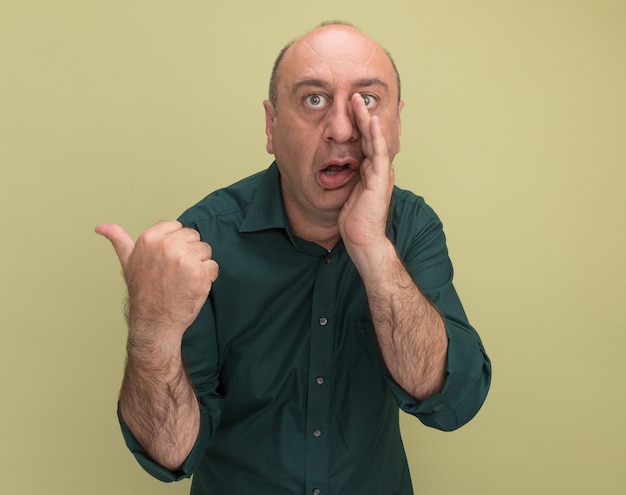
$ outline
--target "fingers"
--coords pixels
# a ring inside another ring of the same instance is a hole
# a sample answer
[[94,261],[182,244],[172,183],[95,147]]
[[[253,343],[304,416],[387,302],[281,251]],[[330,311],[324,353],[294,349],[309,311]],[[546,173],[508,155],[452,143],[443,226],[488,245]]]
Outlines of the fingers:
[[[202,262],[212,259],[212,250],[211,246],[207,243],[200,240],[199,235],[197,240],[188,240],[188,249],[193,252],[194,256]],[[187,229],[192,231],[198,233],[192,229]]]
[[186,228],[178,221],[165,221],[158,223],[144,231],[135,243],[121,226],[114,224],[103,224],[96,227],[96,232],[105,237],[112,243],[122,266],[130,300],[129,322],[132,328],[147,328],[144,322],[150,322],[155,327],[164,328],[180,337],[198,314],[219,274],[219,267],[212,257],[212,247],[202,240],[199,232],[191,228]]
[[211,283],[212,284],[218,278],[219,272],[219,265],[215,261],[211,259],[203,260],[203,266],[205,270],[206,276]]
[[101,224],[96,227],[95,231],[96,233],[105,237],[110,241],[114,248],[123,270],[125,269],[128,259],[134,248],[135,244],[133,240],[123,228],[116,224]]
[[370,163],[378,173],[384,173],[391,165],[389,158],[387,143],[382,130],[379,117],[377,115],[371,116],[360,93],[356,93],[352,96],[351,101],[357,125],[361,134],[363,151],[366,157],[370,159]]
[[157,245],[164,243],[170,246],[181,246],[187,244],[198,242],[200,241],[200,235],[195,229],[183,227],[181,223],[177,221],[161,221],[144,231],[137,240],[137,245],[142,248],[146,246]]
[[369,123],[370,132],[374,155],[379,155],[384,156],[388,158],[388,151],[387,144],[381,129],[380,121],[378,116],[372,116]]
[[181,223],[177,221],[164,221],[158,223],[146,231],[143,236],[147,235],[156,237],[160,237],[166,242],[171,241],[170,246],[178,245],[180,249],[184,249],[191,253],[193,253],[195,257],[201,261],[205,261],[211,259],[212,255],[212,249],[210,245],[202,240],[199,232],[193,228],[183,227]]
[[163,221],[160,221],[147,230],[151,230],[164,235],[171,234],[184,228],[181,223],[177,221],[173,220],[167,220]]
[[351,102],[357,125],[363,139],[367,142],[371,142],[370,121],[371,117],[361,94],[356,93],[352,95]]
[[[169,236],[174,236],[186,243],[198,243],[197,251],[202,261],[207,260],[211,258],[211,249],[209,245],[200,241],[200,235],[196,230],[189,228],[184,228],[180,222],[176,221],[161,221],[146,230],[141,236],[145,239],[163,238]],[[123,270],[125,270],[130,256],[134,249],[136,244],[127,232],[120,226],[116,224],[101,224],[96,227],[95,232],[109,240],[113,246],[117,255]]]

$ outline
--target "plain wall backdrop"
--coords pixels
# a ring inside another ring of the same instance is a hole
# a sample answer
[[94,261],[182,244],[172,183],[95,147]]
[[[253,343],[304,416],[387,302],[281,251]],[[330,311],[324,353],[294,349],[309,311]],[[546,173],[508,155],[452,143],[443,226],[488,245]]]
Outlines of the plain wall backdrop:
[[321,1],[310,3],[287,1],[30,1],[0,1],[0,318],[3,339],[0,345],[0,492],[7,494],[186,494],[190,484],[161,485],[141,470],[123,444],[114,411],[125,357],[125,328],[121,307],[125,288],[112,247],[92,231],[101,222],[119,222],[135,236],[158,220],[172,218],[213,190],[268,166],[262,105],[272,63],[282,45],[326,19],[351,20],[392,52],[402,75],[404,101],[402,149],[395,162],[398,185],[423,195],[443,219],[456,272],[456,284],[471,320],[480,333],[494,364],[493,389],[476,420],[453,434],[434,431],[405,416],[402,421],[416,492],[424,495],[620,494],[626,485],[625,307],[626,245],[626,3],[620,0],[453,0]]

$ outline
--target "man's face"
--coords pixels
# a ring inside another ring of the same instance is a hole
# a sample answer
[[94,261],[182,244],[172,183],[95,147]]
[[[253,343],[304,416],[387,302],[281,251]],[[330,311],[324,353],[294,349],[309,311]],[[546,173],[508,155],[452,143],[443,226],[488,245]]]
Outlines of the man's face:
[[299,40],[287,50],[278,70],[277,89],[277,108],[273,108],[269,100],[264,102],[266,114],[267,151],[274,155],[281,174],[282,194],[290,221],[297,219],[328,224],[336,223],[339,212],[355,185],[360,180],[359,168],[364,157],[361,145],[361,135],[355,121],[350,99],[354,93],[361,93],[371,115],[378,115],[391,160],[400,149],[400,113],[403,103],[398,101],[398,83],[390,60],[378,45],[360,32],[345,26],[328,26],[312,32]]

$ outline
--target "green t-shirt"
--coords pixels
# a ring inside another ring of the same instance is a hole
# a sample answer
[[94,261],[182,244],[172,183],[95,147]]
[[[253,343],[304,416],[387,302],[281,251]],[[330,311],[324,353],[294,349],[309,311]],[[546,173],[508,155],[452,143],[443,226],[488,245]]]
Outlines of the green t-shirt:
[[126,442],[142,466],[155,477],[168,482],[193,475],[191,494],[242,495],[318,494],[323,495],[407,495],[413,493],[399,426],[399,408],[417,417],[423,424],[446,431],[460,427],[475,415],[486,397],[492,369],[479,337],[468,322],[452,283],[453,273],[440,220],[421,197],[394,187],[388,235],[420,289],[442,313],[449,341],[446,381],[442,392],[420,403],[399,387],[387,373],[379,351],[362,282],[341,241],[330,253],[322,247],[294,236],[288,226],[280,196],[279,173],[275,163],[266,170],[208,196],[181,216],[180,222],[199,231],[203,240],[210,244],[221,271],[202,310],[183,338],[183,360],[198,394],[201,410],[201,432],[189,457],[177,472],[168,471],[151,460],[121,421]]

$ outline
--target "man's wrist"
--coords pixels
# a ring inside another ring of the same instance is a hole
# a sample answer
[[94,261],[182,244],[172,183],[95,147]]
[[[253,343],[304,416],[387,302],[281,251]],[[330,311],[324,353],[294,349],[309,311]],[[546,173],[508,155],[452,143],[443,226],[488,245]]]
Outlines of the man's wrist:
[[382,283],[387,280],[393,271],[392,267],[400,262],[394,244],[386,237],[377,243],[367,246],[362,246],[356,249],[348,250],[353,261],[364,283]]

